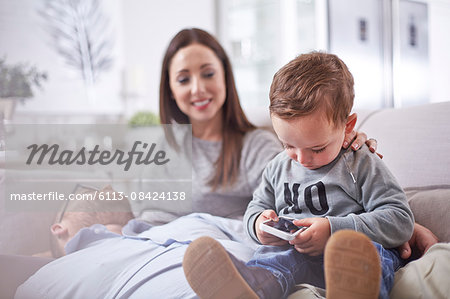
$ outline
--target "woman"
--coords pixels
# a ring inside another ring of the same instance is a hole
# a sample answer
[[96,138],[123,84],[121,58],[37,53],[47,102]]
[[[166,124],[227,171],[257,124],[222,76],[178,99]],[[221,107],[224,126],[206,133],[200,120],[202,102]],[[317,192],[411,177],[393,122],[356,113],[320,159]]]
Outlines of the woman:
[[[224,50],[217,40],[208,33],[200,29],[193,28],[180,31],[171,41],[165,54],[162,66],[160,88],[160,116],[162,124],[192,124],[192,141],[193,189],[193,211],[210,213],[214,215],[233,218],[242,216],[253,192],[259,183],[262,172],[265,166],[282,148],[279,142],[271,132],[257,128],[249,122],[241,107],[234,80],[231,64]],[[353,132],[347,136],[345,145],[356,136],[351,148],[358,149],[367,139],[366,134]],[[374,153],[376,146],[374,139],[366,141]]]

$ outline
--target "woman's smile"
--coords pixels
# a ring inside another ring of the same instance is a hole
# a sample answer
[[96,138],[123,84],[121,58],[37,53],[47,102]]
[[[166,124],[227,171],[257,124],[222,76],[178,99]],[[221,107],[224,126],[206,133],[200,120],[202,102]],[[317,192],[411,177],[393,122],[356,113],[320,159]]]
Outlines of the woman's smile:
[[207,108],[212,101],[212,99],[210,98],[208,99],[202,99],[193,101],[192,104],[197,110],[203,110]]

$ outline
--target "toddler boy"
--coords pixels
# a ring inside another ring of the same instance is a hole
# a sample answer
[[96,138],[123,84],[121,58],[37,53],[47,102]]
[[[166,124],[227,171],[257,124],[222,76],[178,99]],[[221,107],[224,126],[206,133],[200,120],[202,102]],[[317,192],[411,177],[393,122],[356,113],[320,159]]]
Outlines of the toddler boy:
[[[231,256],[214,239],[202,238],[193,242],[186,253],[183,264],[188,281],[200,297],[217,298],[246,297],[277,298],[289,296],[296,284],[307,283],[323,288],[327,285],[327,298],[388,298],[393,283],[394,271],[403,264],[396,251],[385,249],[399,246],[411,237],[414,223],[413,216],[401,187],[377,155],[371,154],[366,146],[357,152],[341,148],[345,133],[353,130],[357,119],[356,114],[350,114],[353,104],[353,77],[344,63],[336,55],[314,52],[299,56],[280,69],[274,76],[270,92],[270,110],[273,127],[285,150],[274,158],[265,169],[261,184],[255,192],[244,216],[244,223],[252,239],[266,246],[261,246],[247,265]],[[295,218],[294,225],[308,227],[289,243],[260,229],[260,224],[268,219],[277,220],[279,215]],[[382,272],[380,284],[380,264]]]

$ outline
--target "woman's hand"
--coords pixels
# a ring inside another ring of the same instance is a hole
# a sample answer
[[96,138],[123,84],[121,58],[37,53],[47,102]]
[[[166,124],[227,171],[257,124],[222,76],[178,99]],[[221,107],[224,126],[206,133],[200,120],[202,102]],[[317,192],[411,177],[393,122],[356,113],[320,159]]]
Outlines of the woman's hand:
[[[352,130],[353,131],[347,134],[346,133],[343,144],[343,148],[347,148],[351,145],[352,150],[356,151],[356,150],[360,149],[361,145],[365,143],[369,148],[369,150],[373,153],[375,153],[377,148],[377,142],[374,138],[367,139],[367,135],[365,133]],[[377,153],[377,155],[381,158],[383,158],[382,154]],[[351,144],[349,143],[354,139],[355,139]]]
[[260,223],[262,223],[265,221],[269,220],[278,221],[278,216],[274,210],[265,210],[260,214],[255,222],[255,229],[257,237],[261,243],[261,244],[266,245],[273,245],[277,246],[288,245],[287,241],[281,239],[271,234],[264,231],[260,230]]
[[413,234],[410,240],[397,248],[397,249],[402,259],[407,259],[410,257],[412,252],[411,248],[416,248],[419,252],[421,257],[430,247],[438,242],[438,238],[427,228],[419,224],[415,223],[414,228]]
[[298,252],[307,254],[313,256],[323,254],[325,246],[327,241],[330,236],[330,224],[327,218],[304,218],[306,219],[294,220],[294,225],[308,227],[305,230],[297,235],[293,241],[292,239],[289,243],[295,247]]

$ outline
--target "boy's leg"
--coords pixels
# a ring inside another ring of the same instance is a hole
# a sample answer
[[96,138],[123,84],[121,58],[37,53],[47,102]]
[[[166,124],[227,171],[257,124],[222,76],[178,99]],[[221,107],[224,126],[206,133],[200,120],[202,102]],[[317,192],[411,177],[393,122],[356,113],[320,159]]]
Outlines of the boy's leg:
[[373,243],[377,250],[380,257],[382,273],[381,279],[380,290],[379,298],[383,298],[390,299],[389,294],[393,286],[394,282],[394,277],[395,273],[400,267],[404,265],[404,261],[400,258],[398,252],[395,250],[388,250],[382,247],[379,243],[373,242]]
[[326,294],[328,299],[339,298],[368,298],[377,299],[380,289],[380,278],[381,274],[380,259],[376,249],[371,240],[363,234],[352,230],[341,230],[331,235],[325,247],[325,270]]
[[247,267],[245,263],[237,259],[226,251],[224,247],[217,241],[209,237],[201,237],[192,242],[187,249],[183,261],[183,267],[186,278],[194,291],[202,298],[281,298],[281,289],[279,284],[271,272],[259,267]]
[[[409,263],[405,266],[399,269],[395,274],[394,284],[390,293],[390,299],[396,299],[409,298],[409,299],[432,298],[447,298],[450,293],[450,286],[448,283],[448,278],[450,274],[450,263],[446,262],[450,259],[450,243],[439,243],[434,245],[427,251],[423,257]],[[296,292],[287,299],[325,299],[325,290],[316,288],[309,285],[298,285]]]
[[261,298],[282,298],[287,297],[297,283],[309,283],[319,286],[324,287],[323,262],[323,256],[317,257],[311,257],[299,253],[291,246],[261,246],[255,253],[251,261],[246,264],[236,259],[223,248],[220,243],[211,238],[204,237],[196,240],[187,248],[183,262],[183,267],[188,281],[196,293],[202,297],[215,298],[231,298],[240,296],[249,297],[256,294]]
[[293,291],[296,284],[303,283],[310,284],[318,287],[325,288],[325,283],[323,265],[323,255],[317,256],[311,256],[297,252],[293,246],[288,245],[286,246],[263,246],[259,247],[247,265],[251,267],[260,267],[270,271],[277,279],[281,287],[284,299]]

